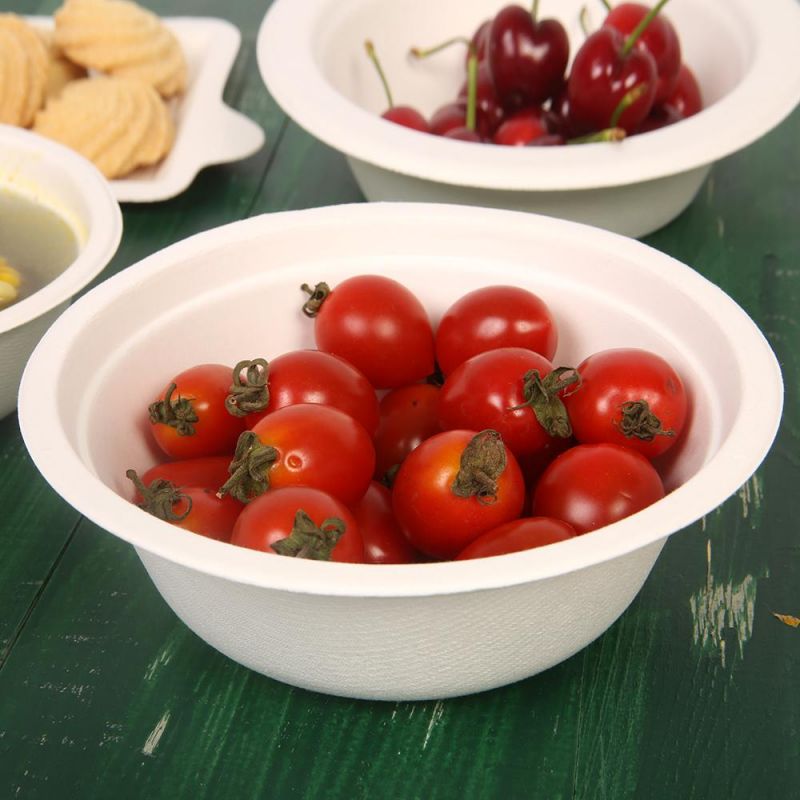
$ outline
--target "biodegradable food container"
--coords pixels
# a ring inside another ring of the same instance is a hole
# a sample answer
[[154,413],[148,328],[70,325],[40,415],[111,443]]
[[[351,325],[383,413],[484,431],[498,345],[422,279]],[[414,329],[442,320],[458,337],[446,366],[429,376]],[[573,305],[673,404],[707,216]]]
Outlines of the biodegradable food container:
[[[346,155],[357,182],[368,200],[404,200],[471,204],[537,212],[596,225],[631,236],[641,237],[671,221],[692,201],[715,161],[745,147],[779,123],[800,101],[800,59],[793,57],[800,34],[800,5],[794,0],[672,0],[664,10],[680,35],[684,60],[698,77],[706,107],[700,114],[664,129],[628,138],[625,142],[562,147],[506,147],[455,141],[411,131],[378,117],[387,107],[381,84],[364,51],[364,40],[373,40],[391,84],[396,105],[412,104],[428,117],[439,106],[454,99],[464,78],[465,48],[458,46],[419,62],[407,56],[410,46],[428,47],[459,35],[467,36],[505,5],[497,0],[346,0],[275,0],[264,18],[257,41],[258,62],[265,84],[282,108],[301,126],[318,139]],[[541,0],[538,16],[558,18],[568,30],[573,52],[585,38],[578,19],[585,0]],[[599,27],[605,14],[600,2],[589,4],[591,25]]]
[[[531,214],[436,204],[358,204],[266,215],[207,231],[157,253],[99,285],[69,308],[40,342],[26,369],[20,395],[20,426],[32,459],[56,491],[89,519],[133,545],[164,600],[193,631],[218,650],[250,668],[293,685],[344,696],[392,700],[434,698],[481,691],[531,676],[569,657],[601,634],[626,609],[647,577],[667,537],[705,515],[738,489],[760,464],[774,439],[782,408],[782,379],[774,354],[753,322],[726,294],[686,266],[638,242],[586,226]],[[668,496],[645,510],[598,531],[540,549],[474,561],[387,566],[315,562],[270,555],[207,539],[162,522],[133,505],[126,468],[145,469],[158,460],[148,429],[146,408],[172,374],[199,362],[233,363],[252,355],[255,341],[268,359],[293,348],[314,347],[313,324],[301,313],[302,283],[326,280],[333,286],[350,275],[378,272],[397,279],[416,292],[435,321],[458,296],[483,285],[514,284],[533,290],[548,303],[560,328],[557,364],[574,364],[595,350],[622,345],[645,347],[663,355],[678,369],[687,386],[693,408],[685,436],[674,448],[665,473]],[[37,391],[45,377],[53,391]],[[240,320],[249,320],[246,338]]]
[[0,418],[5,416],[15,409],[19,383],[25,363],[38,340],[75,294],[85,287],[108,263],[116,251],[122,233],[122,219],[119,207],[102,175],[86,160],[67,148],[23,129],[0,125],[0,192],[20,197],[51,210],[71,228],[77,244],[77,255],[69,265],[35,292],[0,310]]

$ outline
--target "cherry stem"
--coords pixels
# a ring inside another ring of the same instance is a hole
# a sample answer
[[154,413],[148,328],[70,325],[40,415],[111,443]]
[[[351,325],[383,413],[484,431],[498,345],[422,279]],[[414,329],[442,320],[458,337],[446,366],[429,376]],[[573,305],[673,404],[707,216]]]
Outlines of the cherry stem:
[[646,15],[628,37],[623,45],[622,54],[623,59],[629,55],[639,38],[644,32],[663,7],[669,0],[660,0]]
[[430,48],[424,49],[416,47],[410,48],[410,53],[413,57],[421,59],[437,53],[455,44],[461,44],[470,45],[470,40],[462,36],[456,36]]
[[394,103],[388,82],[376,53],[373,42],[368,39],[365,43],[365,49],[369,57],[373,63],[379,76],[386,95],[389,107],[390,108],[394,107]]
[[533,0],[531,12],[532,20],[533,18],[534,23],[537,21],[538,15],[539,0]]
[[567,140],[566,145],[576,145],[603,142],[619,142],[626,138],[626,133],[624,129],[615,127],[605,129],[597,132],[582,136],[577,137]]
[[607,0],[601,0],[601,1],[607,12],[610,12],[612,9],[611,3]]
[[467,106],[465,123],[467,128],[471,131],[475,131],[476,126],[477,106],[477,86],[478,60],[476,48],[470,43],[470,51],[468,61],[468,83]]
[[648,84],[642,83],[628,91],[622,98],[612,114],[609,123],[609,128],[615,128],[619,126],[620,119],[625,111],[642,97],[647,90]]
[[587,6],[582,6],[579,15],[579,21],[582,32],[586,38],[590,32],[589,17],[589,12]]

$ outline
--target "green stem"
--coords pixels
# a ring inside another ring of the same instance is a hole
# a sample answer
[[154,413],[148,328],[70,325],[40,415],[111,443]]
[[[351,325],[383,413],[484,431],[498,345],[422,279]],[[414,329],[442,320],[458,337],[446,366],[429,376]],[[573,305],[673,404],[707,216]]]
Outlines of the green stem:
[[437,53],[455,44],[461,44],[470,45],[470,40],[462,36],[456,36],[430,48],[424,49],[416,47],[410,48],[410,53],[413,57],[422,59]]
[[189,436],[194,435],[195,431],[194,425],[199,419],[190,399],[179,396],[173,401],[172,396],[177,390],[177,386],[173,381],[167,389],[164,400],[153,402],[148,408],[149,419],[152,424],[164,424],[175,429],[179,436]]
[[625,41],[622,51],[622,57],[626,58],[630,53],[640,37],[667,2],[669,0],[659,0],[659,2],[652,8],[631,33]]
[[470,52],[468,60],[468,89],[466,118],[465,122],[468,129],[474,132],[476,127],[477,107],[477,82],[478,64],[477,51],[470,43]]
[[333,549],[346,531],[346,526],[343,520],[337,517],[326,518],[318,527],[304,510],[298,509],[295,516],[293,527],[289,536],[273,543],[270,547],[280,555],[315,560],[330,561]]
[[589,27],[588,8],[583,5],[579,13],[579,21],[582,32],[584,35],[584,37],[588,37],[590,32]]
[[610,12],[612,9],[611,3],[607,0],[601,0],[601,1],[607,12]]
[[523,377],[523,395],[525,402],[517,406],[511,407],[511,411],[528,407],[532,409],[539,424],[551,437],[568,438],[572,435],[572,429],[566,408],[561,398],[562,393],[571,386],[570,394],[577,390],[581,381],[579,373],[572,367],[557,367],[543,378],[537,369],[527,371]]
[[[156,479],[147,487],[133,469],[127,469],[126,476],[131,480],[143,500],[136,505],[159,519],[169,522],[176,522],[185,519],[192,510],[192,498],[183,493],[172,483],[165,479]],[[186,505],[185,511],[179,515],[174,512],[174,507],[182,502]]]
[[566,145],[575,145],[602,142],[618,142],[626,138],[626,133],[624,129],[620,128],[610,128],[582,136],[572,138],[567,140]]
[[269,489],[269,470],[280,456],[276,448],[263,444],[254,431],[244,431],[237,441],[234,457],[227,470],[231,476],[217,493],[217,497],[221,498],[229,494],[244,503],[248,503]]
[[320,282],[315,285],[313,289],[307,284],[302,284],[300,288],[310,296],[302,307],[302,311],[307,317],[314,318],[318,313],[323,303],[332,290],[326,282]]
[[262,411],[268,406],[270,397],[267,383],[269,371],[268,362],[262,358],[241,361],[233,368],[232,383],[225,401],[226,410],[233,416],[243,417],[251,413]]
[[650,86],[646,83],[642,83],[628,91],[621,99],[611,116],[609,123],[609,128],[615,128],[619,126],[619,122],[623,113],[643,96]]
[[373,63],[379,76],[387,98],[389,108],[395,107],[394,106],[392,95],[385,74],[375,51],[374,44],[368,40],[365,43],[365,47],[367,54]]
[[531,16],[535,24],[538,18],[538,14],[539,0],[533,0],[531,11]]

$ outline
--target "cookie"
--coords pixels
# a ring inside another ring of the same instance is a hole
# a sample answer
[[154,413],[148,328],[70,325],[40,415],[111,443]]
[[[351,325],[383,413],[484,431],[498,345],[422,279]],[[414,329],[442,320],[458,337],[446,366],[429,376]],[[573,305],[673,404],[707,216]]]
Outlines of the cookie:
[[0,88],[0,122],[26,127],[31,124],[36,113],[43,105],[49,60],[43,43],[34,28],[18,15],[3,12],[0,16]]
[[44,43],[48,58],[48,68],[44,94],[46,101],[57,96],[68,83],[83,78],[87,77],[87,69],[69,60],[55,43],[53,31],[38,29],[37,32]]

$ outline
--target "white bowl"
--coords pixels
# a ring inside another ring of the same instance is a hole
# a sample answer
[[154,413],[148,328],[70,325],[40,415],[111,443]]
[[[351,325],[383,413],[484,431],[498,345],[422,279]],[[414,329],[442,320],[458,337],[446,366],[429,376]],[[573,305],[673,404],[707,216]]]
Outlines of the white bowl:
[[[450,202],[534,211],[596,225],[637,237],[663,226],[681,212],[696,195],[713,162],[753,142],[776,125],[800,102],[800,60],[793,56],[800,33],[800,5],[794,0],[672,0],[664,10],[679,31],[685,60],[697,75],[707,106],[701,113],[676,125],[613,144],[534,148],[512,148],[454,141],[410,131],[378,117],[387,106],[379,80],[364,51],[364,40],[373,39],[389,78],[396,104],[413,104],[426,115],[455,98],[464,74],[464,47],[454,47],[422,62],[407,58],[409,46],[429,46],[457,35],[471,35],[476,26],[503,7],[499,0],[347,0],[275,0],[265,17],[257,41],[258,62],[265,84],[282,108],[312,135],[346,155],[357,182],[368,199]],[[567,26],[573,49],[583,38],[578,19],[585,0],[542,0],[539,16],[555,16]],[[602,20],[602,7],[596,2],[594,25]]]
[[[462,695],[515,681],[559,663],[601,634],[630,604],[652,567],[667,537],[706,514],[738,489],[759,465],[774,438],[782,407],[782,381],[776,358],[756,326],[728,296],[688,267],[636,241],[575,223],[515,212],[426,204],[359,204],[260,216],[196,235],[155,254],[99,285],[67,310],[40,343],[27,368],[20,392],[20,424],[26,444],[38,468],[59,494],[94,522],[133,545],[159,591],[181,619],[209,644],[248,667],[291,684],[345,696],[400,700]],[[376,271],[400,280],[418,294],[435,321],[454,299],[479,286],[509,282],[532,289],[547,301],[560,325],[559,364],[573,364],[592,351],[624,344],[649,348],[667,357],[684,377],[694,406],[686,435],[665,472],[669,496],[632,517],[577,539],[533,551],[477,561],[391,566],[322,563],[271,556],[193,535],[147,515],[131,503],[126,468],[144,469],[157,460],[147,429],[146,407],[171,374],[199,362],[234,363],[261,348],[268,359],[292,348],[313,347],[313,327],[301,311],[301,283],[325,280],[333,285],[350,275]],[[53,391],[38,391],[45,378]]]
[[63,146],[25,130],[0,124],[0,190],[19,194],[56,212],[73,229],[79,248],[76,259],[54,279],[34,293],[0,310],[0,419],[10,413],[16,405],[17,391],[25,363],[40,337],[76,293],[85,287],[110,261],[117,249],[122,231],[122,219],[119,207],[102,175],[85,159]]

